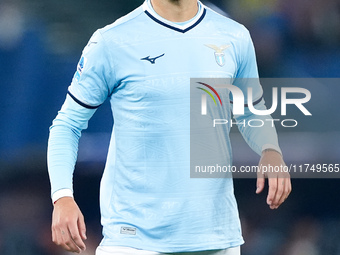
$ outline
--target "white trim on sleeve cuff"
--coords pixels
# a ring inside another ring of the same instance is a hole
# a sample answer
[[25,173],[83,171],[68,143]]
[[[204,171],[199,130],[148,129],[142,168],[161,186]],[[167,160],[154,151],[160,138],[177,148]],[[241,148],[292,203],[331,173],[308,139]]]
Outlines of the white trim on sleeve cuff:
[[59,190],[53,193],[52,198],[52,202],[54,203],[59,199],[63,197],[73,197],[73,191],[69,189],[62,189],[60,190]]
[[278,152],[282,155],[282,151],[281,150],[278,146],[271,144],[266,144],[262,146],[262,152],[267,149],[272,149]]

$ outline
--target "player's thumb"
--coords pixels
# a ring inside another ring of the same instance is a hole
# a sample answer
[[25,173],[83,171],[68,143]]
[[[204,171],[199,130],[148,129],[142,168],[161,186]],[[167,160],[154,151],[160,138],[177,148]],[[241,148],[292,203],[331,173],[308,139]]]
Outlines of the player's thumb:
[[258,194],[262,192],[264,188],[265,183],[265,179],[264,175],[258,175],[256,185],[256,194]]

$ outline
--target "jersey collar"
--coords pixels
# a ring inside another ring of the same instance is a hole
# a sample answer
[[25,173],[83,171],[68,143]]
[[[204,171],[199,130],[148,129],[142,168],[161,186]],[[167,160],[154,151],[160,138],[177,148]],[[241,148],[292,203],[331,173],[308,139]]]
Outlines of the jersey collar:
[[161,25],[162,25],[170,29],[174,30],[178,32],[184,33],[190,30],[199,24],[203,19],[206,13],[206,9],[204,5],[199,1],[198,0],[199,10],[195,17],[187,22],[181,23],[172,22],[167,20],[163,18],[155,12],[151,5],[151,4],[150,0],[146,0],[143,5],[143,9],[146,14],[153,20]]

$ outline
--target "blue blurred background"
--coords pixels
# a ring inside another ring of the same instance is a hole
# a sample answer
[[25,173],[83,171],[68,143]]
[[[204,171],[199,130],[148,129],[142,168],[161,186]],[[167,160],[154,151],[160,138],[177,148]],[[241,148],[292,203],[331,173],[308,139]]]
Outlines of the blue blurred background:
[[[112,1],[106,0],[92,1],[38,0],[0,0],[0,220],[0,255],[24,255],[67,254],[51,243],[50,225],[52,209],[46,163],[46,151],[49,127],[61,106],[83,48],[94,31],[112,22],[141,4],[141,0]],[[340,78],[340,2],[336,0],[212,0],[204,3],[246,25],[252,35],[257,53],[260,77]],[[243,255],[340,255],[340,203],[337,197],[340,193],[340,185],[338,179],[294,179],[292,196],[279,210],[270,211],[265,203],[265,194],[255,196],[255,179],[235,179],[235,192],[238,200],[246,243],[243,247]],[[312,97],[318,93],[319,99],[309,105],[320,118],[307,128],[301,128],[293,132],[278,128],[286,163],[340,163],[339,101],[340,89],[335,79],[334,86],[325,88],[311,84]],[[101,174],[104,166],[113,119],[107,102],[95,114],[81,140],[78,162],[75,177],[75,197],[85,216],[88,228],[87,254],[92,254],[101,237],[101,229],[99,220],[98,191]],[[236,164],[255,163],[259,158],[248,149],[237,132],[232,131]]]

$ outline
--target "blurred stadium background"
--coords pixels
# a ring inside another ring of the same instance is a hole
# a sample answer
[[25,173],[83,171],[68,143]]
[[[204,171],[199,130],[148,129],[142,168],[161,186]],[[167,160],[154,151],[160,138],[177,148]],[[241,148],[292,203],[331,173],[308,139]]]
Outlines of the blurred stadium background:
[[[40,0],[0,0],[0,174],[0,255],[56,255],[67,254],[52,244],[50,230],[51,215],[52,209],[46,163],[46,150],[49,127],[63,101],[83,48],[94,31],[112,22],[141,4],[142,0],[111,1],[107,0],[90,1]],[[335,78],[340,76],[340,2],[336,0],[212,0],[204,3],[246,25],[251,32],[257,53],[260,77],[312,77]],[[265,194],[255,196],[255,179],[236,179],[235,192],[238,199],[246,243],[243,247],[243,255],[340,255],[340,205],[338,197],[340,190],[339,179],[294,179],[292,195],[279,210],[270,211],[265,203]],[[340,85],[325,89],[315,84],[310,88],[321,95],[319,102],[313,101],[309,105],[320,119],[309,126],[305,125],[293,134],[279,128],[281,145],[287,163],[340,163],[339,106]],[[85,216],[88,228],[87,254],[92,254],[101,237],[98,202],[98,192],[100,177],[103,169],[112,123],[110,110],[107,103],[97,111],[81,141],[75,180],[75,197]],[[244,163],[240,155],[249,154],[248,163],[255,163],[258,159],[244,144],[237,133],[233,131],[234,152],[236,164]]]

